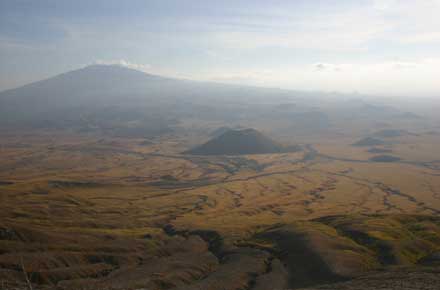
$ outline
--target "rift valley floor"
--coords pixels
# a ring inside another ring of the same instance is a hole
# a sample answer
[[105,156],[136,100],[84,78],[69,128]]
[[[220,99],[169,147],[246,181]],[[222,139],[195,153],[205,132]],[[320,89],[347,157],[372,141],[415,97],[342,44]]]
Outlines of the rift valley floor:
[[[301,149],[285,153],[230,156],[206,156],[181,154],[194,144],[199,144],[208,137],[189,142],[187,137],[170,134],[151,139],[110,137],[57,131],[35,131],[20,134],[4,133],[0,140],[0,279],[3,289],[26,287],[24,271],[35,287],[53,289],[285,289],[307,287],[322,289],[382,289],[376,285],[383,275],[391,277],[388,289],[414,289],[420,275],[426,278],[424,283],[437,289],[440,242],[440,160],[436,159],[440,152],[440,136],[433,131],[387,137],[387,144],[354,145],[361,138],[341,136],[337,138],[321,137],[300,142]],[[379,155],[392,155],[395,159],[373,159]],[[400,288],[400,282],[410,286]]]

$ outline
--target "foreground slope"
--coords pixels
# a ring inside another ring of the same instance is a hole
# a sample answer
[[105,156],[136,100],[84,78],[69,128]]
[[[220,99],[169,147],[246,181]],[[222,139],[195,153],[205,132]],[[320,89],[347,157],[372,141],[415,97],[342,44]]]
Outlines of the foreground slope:
[[324,285],[310,288],[306,290],[375,290],[379,289],[396,290],[417,290],[421,289],[426,290],[438,290],[440,283],[440,268],[422,267],[399,267],[390,269],[386,271],[383,270],[370,273],[350,281]]
[[[440,221],[438,217],[410,215],[355,215],[325,217],[312,221],[304,221],[278,225],[258,230],[252,234],[231,240],[215,231],[191,229],[179,230],[168,224],[149,227],[113,230],[97,225],[90,225],[86,228],[72,227],[68,229],[41,225],[31,228],[18,222],[3,222],[0,228],[2,252],[0,256],[1,278],[11,285],[19,285],[23,278],[20,262],[24,263],[33,283],[49,288],[54,284],[60,289],[174,289],[236,290],[245,289],[270,290],[293,289],[323,284],[340,282],[355,278],[351,285],[364,281],[365,285],[376,285],[380,276],[396,279],[402,275],[392,270],[397,266],[404,266],[417,273],[439,271],[437,262],[433,260],[434,254],[440,251]],[[377,270],[388,271],[379,275],[373,274]],[[431,275],[426,281],[435,281],[435,275]],[[365,289],[361,288],[335,288],[340,289]],[[336,289],[330,286],[322,289]]]

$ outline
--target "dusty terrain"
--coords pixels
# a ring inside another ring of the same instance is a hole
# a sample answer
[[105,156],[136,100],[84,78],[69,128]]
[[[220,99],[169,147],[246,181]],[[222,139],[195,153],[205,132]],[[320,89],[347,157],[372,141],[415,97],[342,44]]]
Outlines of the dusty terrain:
[[[379,288],[378,281],[385,276],[390,289],[407,280],[406,288],[424,289],[426,284],[435,285],[440,245],[440,132],[439,103],[431,100],[409,103],[402,99],[376,99],[370,96],[295,91],[198,82],[165,78],[118,66],[93,65],[25,86],[0,93],[0,286],[4,289],[24,288],[70,290],[144,289],[263,290],[314,287]],[[242,133],[227,135],[227,127]]]
[[[321,139],[301,144],[302,151],[290,153],[230,156],[196,156],[181,154],[191,146],[184,138],[172,134],[152,139],[104,137],[67,132],[41,131],[16,134],[3,134],[0,143],[0,196],[2,209],[0,213],[0,279],[7,288],[23,283],[23,265],[32,284],[43,288],[84,289],[279,289],[305,287],[357,278],[336,289],[374,289],[381,277],[395,273],[372,274],[364,288],[356,288],[366,273],[392,266],[416,266],[413,282],[421,275],[430,276],[423,283],[436,283],[435,277],[420,270],[421,261],[440,249],[440,164],[436,159],[439,153],[440,135],[426,134],[395,137],[384,146],[401,159],[391,162],[380,162],[369,160],[378,154],[367,151],[372,147],[352,146],[359,138]],[[191,143],[202,143],[203,137]],[[319,286],[328,289],[335,286]]]

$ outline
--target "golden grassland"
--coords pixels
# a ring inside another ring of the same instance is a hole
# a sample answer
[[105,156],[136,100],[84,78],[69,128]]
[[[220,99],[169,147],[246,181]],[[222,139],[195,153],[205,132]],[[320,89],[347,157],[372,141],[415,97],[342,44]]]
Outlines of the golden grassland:
[[[394,139],[387,146],[402,161],[385,163],[368,161],[374,154],[367,152],[368,148],[350,146],[356,141],[353,137],[327,141],[323,139],[298,153],[215,157],[182,155],[186,143],[174,136],[154,140],[105,138],[67,133],[4,135],[0,141],[0,228],[9,229],[22,238],[1,238],[0,243],[0,263],[3,268],[15,269],[17,254],[25,252],[27,261],[39,261],[48,270],[56,267],[58,274],[39,275],[42,282],[98,276],[113,270],[108,268],[113,263],[104,257],[119,253],[119,259],[132,266],[163,251],[172,238],[165,234],[162,228],[169,224],[178,231],[212,230],[221,234],[227,245],[252,238],[263,229],[280,224],[292,224],[298,232],[302,222],[310,224],[311,220],[334,215],[385,214],[408,214],[434,216],[440,215],[440,169],[439,165],[440,137],[420,135]],[[379,262],[371,257],[369,248],[347,247],[352,254],[346,256],[347,261],[334,266],[344,272],[344,265],[375,265]],[[332,236],[340,225],[333,219],[329,225],[318,225],[320,234],[312,233],[317,251],[324,254],[328,240],[321,237],[323,233]],[[388,239],[388,231],[376,231],[372,229],[368,233],[375,238]],[[417,254],[408,252],[404,258],[413,262],[419,258]],[[205,257],[200,264],[207,265],[200,274],[211,266],[211,257]],[[136,249],[127,259],[127,249]],[[191,240],[188,247],[189,254],[194,248]],[[89,262],[98,256],[99,264]],[[347,242],[344,237],[338,237],[343,245]],[[59,266],[60,260],[64,259],[65,267]],[[74,275],[64,273],[59,269],[64,269]],[[1,272],[0,277],[11,275]],[[368,220],[368,224],[381,221]],[[272,239],[264,237],[266,243]]]
[[412,136],[403,140],[393,140],[392,154],[401,158],[403,162],[385,163],[367,161],[374,154],[366,152],[366,148],[351,146],[354,140],[344,139],[323,141],[313,146],[317,153],[311,160],[304,160],[307,151],[287,154],[254,155],[235,157],[200,157],[180,155],[184,148],[179,147],[179,140],[171,138],[149,142],[145,146],[142,139],[97,139],[92,137],[68,134],[48,135],[5,136],[1,141],[0,163],[1,198],[3,207],[2,216],[17,221],[26,217],[19,217],[18,212],[28,212],[27,216],[34,216],[37,210],[56,217],[61,208],[65,219],[75,219],[76,211],[87,212],[86,208],[117,212],[129,215],[133,225],[141,218],[152,225],[155,219],[168,217],[169,221],[183,228],[224,228],[231,231],[249,229],[257,225],[301,219],[307,219],[334,214],[363,213],[399,213],[438,214],[440,210],[440,171],[429,162],[434,161],[440,152],[440,138],[433,136]]

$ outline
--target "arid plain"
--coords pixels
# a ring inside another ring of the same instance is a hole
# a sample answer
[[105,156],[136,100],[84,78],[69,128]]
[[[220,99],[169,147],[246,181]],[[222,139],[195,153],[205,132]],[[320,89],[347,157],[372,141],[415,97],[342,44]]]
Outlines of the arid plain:
[[[184,81],[158,77],[118,66],[94,65],[0,94],[0,286],[4,289],[127,289],[272,290],[323,287],[350,289],[376,289],[381,277],[387,277],[390,289],[434,289],[439,282],[440,218],[440,130],[436,103],[412,104],[379,101],[367,96],[301,92]],[[369,288],[357,287],[364,280]]]
[[[11,280],[20,275],[20,261],[25,260],[35,282],[49,285],[79,283],[85,279],[106,285],[106,280],[118,280],[116,272],[142,265],[141,261],[164,255],[176,233],[188,233],[193,231],[212,232],[221,237],[223,247],[235,247],[248,244],[254,235],[276,225],[315,221],[326,216],[349,216],[348,220],[368,216],[392,215],[438,216],[440,212],[440,161],[433,161],[440,152],[440,135],[430,133],[388,138],[390,144],[383,147],[391,150],[401,160],[392,162],[376,162],[368,160],[376,154],[367,152],[368,146],[354,146],[355,138],[321,139],[311,144],[302,144],[302,150],[290,153],[229,156],[196,156],[181,154],[185,149],[185,143],[177,136],[164,136],[155,140],[97,137],[84,134],[74,134],[63,132],[39,132],[16,135],[4,134],[1,140],[1,163],[0,173],[2,234],[0,264],[7,269],[2,271],[5,280]],[[188,259],[180,257],[182,264],[153,274],[152,283],[163,288],[188,284],[212,271],[215,262],[203,259],[192,253]],[[190,263],[202,268],[197,274],[187,274]],[[138,283],[139,277],[128,283],[122,283],[121,287]],[[188,251],[202,251],[198,245],[192,245]],[[21,238],[7,238],[8,232]],[[436,237],[440,235],[437,217]],[[168,250],[181,254],[184,250]],[[374,259],[362,263],[375,264]],[[247,278],[240,278],[241,282],[247,284]],[[429,250],[410,262],[415,262]]]

